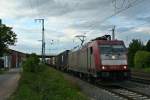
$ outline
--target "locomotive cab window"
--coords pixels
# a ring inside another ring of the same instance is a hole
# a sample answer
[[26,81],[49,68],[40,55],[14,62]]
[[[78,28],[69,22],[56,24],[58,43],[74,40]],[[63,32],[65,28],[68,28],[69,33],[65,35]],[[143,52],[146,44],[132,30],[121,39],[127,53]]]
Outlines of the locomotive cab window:
[[125,47],[123,46],[125,45],[100,45],[99,48],[100,48],[100,52],[103,54],[114,53],[122,53],[126,51]]

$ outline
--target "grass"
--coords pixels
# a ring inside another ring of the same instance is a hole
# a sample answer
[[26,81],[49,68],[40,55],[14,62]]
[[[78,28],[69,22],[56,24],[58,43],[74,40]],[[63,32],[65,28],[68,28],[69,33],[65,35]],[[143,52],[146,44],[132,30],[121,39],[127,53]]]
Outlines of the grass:
[[149,72],[150,74],[150,67],[146,68],[144,68],[144,72]]
[[18,88],[15,93],[11,96],[9,100],[87,100],[87,98],[79,91],[79,87],[74,86],[64,79],[63,75],[59,72],[54,69],[50,68],[45,65],[43,65],[44,70],[40,72],[35,73],[31,72],[24,72],[22,73]]
[[145,67],[147,68],[133,68],[131,69],[143,72],[150,73],[150,67]]
[[0,68],[0,74],[4,74],[7,70],[8,72],[8,69]]

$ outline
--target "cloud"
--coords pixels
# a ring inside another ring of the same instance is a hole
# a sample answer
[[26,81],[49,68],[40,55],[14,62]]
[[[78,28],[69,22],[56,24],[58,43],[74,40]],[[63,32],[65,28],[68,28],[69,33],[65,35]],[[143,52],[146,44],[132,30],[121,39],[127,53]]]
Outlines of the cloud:
[[150,26],[148,27],[138,27],[133,29],[132,31],[142,33],[146,34],[150,34]]
[[[30,49],[39,53],[41,53],[39,49],[41,45],[37,40],[41,40],[41,23],[35,22],[34,19],[37,18],[45,18],[45,33],[47,45],[47,48],[49,48],[51,40],[60,41],[61,45],[56,42],[54,48],[60,48],[53,52],[57,53],[61,51],[65,48],[69,49],[76,45],[80,42],[73,37],[76,35],[82,34],[86,33],[86,42],[96,37],[106,34],[111,34],[112,25],[116,25],[116,36],[120,39],[126,40],[126,36],[131,35],[130,37],[134,38],[137,34],[141,36],[143,33],[145,37],[142,36],[141,39],[145,41],[147,36],[149,36],[149,31],[150,13],[149,14],[150,8],[149,6],[150,2],[149,0],[139,0],[140,2],[136,4],[132,7],[113,17],[108,17],[114,14],[114,6],[112,3],[113,0],[10,0],[9,2],[5,0],[1,0],[0,7],[0,18],[4,19],[5,24],[12,26],[14,31],[18,34],[18,41],[16,49],[26,51],[25,47],[26,48]],[[118,0],[117,7],[121,7],[123,0]],[[73,43],[73,40],[77,41],[77,43]]]

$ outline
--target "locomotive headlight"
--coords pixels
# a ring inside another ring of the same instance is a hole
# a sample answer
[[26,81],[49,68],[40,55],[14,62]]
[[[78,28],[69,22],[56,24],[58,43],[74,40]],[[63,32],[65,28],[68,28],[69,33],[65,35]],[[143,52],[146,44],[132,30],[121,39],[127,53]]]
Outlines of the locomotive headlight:
[[105,68],[105,66],[102,66],[103,71]]
[[125,69],[127,69],[127,66],[122,67]]
[[117,58],[113,55],[112,58],[113,59]]

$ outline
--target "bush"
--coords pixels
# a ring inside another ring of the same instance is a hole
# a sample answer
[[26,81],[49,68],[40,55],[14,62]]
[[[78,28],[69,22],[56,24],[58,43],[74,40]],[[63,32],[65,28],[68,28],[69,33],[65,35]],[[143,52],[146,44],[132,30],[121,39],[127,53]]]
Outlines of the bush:
[[23,73],[21,74],[21,78],[19,82],[19,85],[17,89],[14,93],[14,94],[10,96],[9,100],[87,100],[87,97],[80,92],[77,87],[72,86],[72,84],[69,84],[69,82],[65,80],[63,74],[60,73],[60,72],[48,67],[48,66],[39,63],[39,61],[38,57],[34,54],[32,54],[23,64]]
[[130,67],[134,67],[135,66],[134,63],[134,59],[135,53],[139,50],[144,50],[144,46],[142,42],[139,40],[135,39],[134,38],[130,44],[129,43],[128,54],[128,63]]
[[9,100],[87,100],[87,99],[84,94],[83,94],[75,87],[71,85],[73,84],[69,84],[69,82],[65,80],[63,74],[58,71],[55,70],[51,68],[48,68],[48,66],[44,65],[41,66],[44,67],[44,70],[40,72],[35,73],[29,72],[22,73],[22,74],[17,91],[11,96]]
[[146,68],[150,67],[150,52],[146,51],[137,51],[134,58],[134,63],[136,68]]
[[37,55],[35,54],[31,54],[23,64],[23,71],[26,72],[38,72],[42,70],[42,69],[39,63],[40,61]]

